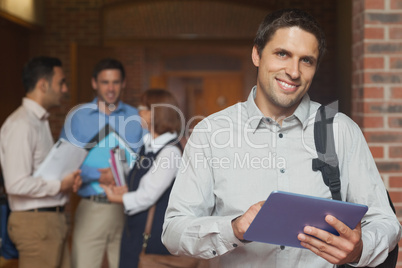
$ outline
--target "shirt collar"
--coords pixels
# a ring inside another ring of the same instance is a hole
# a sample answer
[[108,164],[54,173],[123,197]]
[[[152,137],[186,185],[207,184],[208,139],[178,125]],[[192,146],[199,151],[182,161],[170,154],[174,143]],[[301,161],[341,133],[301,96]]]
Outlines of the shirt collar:
[[251,129],[256,130],[260,124],[261,120],[264,119],[264,116],[257,106],[255,102],[256,92],[257,87],[255,86],[254,86],[251,91],[246,102],[247,106],[248,118]]
[[163,134],[154,139],[152,137],[150,133],[145,134],[143,138],[144,142],[145,149],[145,153],[151,152],[156,153],[169,142],[174,139],[178,137],[177,133],[173,133],[167,132]]
[[33,100],[30,99],[25,97],[24,99],[23,97],[23,103],[22,105],[28,110],[32,112],[35,116],[41,120],[45,120],[48,119],[49,115],[49,113],[39,104]]
[[310,118],[310,98],[308,94],[305,94],[302,99],[301,102],[296,109],[293,115],[291,116],[295,116],[300,121],[304,128],[307,126]]
[[[120,100],[117,105],[117,109],[111,113],[111,114],[120,112],[125,111],[125,104]],[[93,109],[92,108],[91,113],[96,113],[94,112],[98,113],[100,112],[99,110],[98,101],[98,97],[95,97],[91,103],[95,104],[97,105],[97,109]]]
[[[261,125],[261,121],[265,120],[265,117],[257,106],[255,102],[257,86],[254,86],[250,93],[246,102],[247,104],[247,109],[250,123],[250,127],[255,130]],[[304,129],[308,124],[310,113],[310,98],[308,94],[305,94],[302,99],[300,103],[293,114],[284,120],[288,120],[295,117],[303,124]]]

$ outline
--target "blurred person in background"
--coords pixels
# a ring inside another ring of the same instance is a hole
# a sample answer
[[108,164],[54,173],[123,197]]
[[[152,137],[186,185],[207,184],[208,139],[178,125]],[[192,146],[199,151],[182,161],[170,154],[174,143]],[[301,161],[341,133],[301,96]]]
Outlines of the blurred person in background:
[[[96,159],[91,160],[90,163],[85,161],[81,167],[83,184],[78,193],[81,198],[75,214],[75,218],[72,242],[72,268],[101,268],[103,257],[106,251],[109,268],[118,268],[121,238],[124,222],[124,216],[123,207],[119,204],[111,203],[107,198],[102,188],[99,187],[99,183],[108,184],[114,184],[113,176],[109,166],[109,148],[101,148],[106,154],[97,154]],[[94,140],[99,141],[106,132],[115,131],[135,152],[140,145],[143,133],[137,109],[121,101],[121,95],[126,85],[125,71],[121,62],[115,59],[105,58],[100,61],[94,66],[91,83],[93,88],[97,95],[92,102],[79,105],[68,114],[60,137],[66,139],[80,147],[85,147]]]
[[24,66],[22,78],[26,94],[22,101],[22,105],[7,118],[0,131],[0,159],[11,212],[8,223],[8,232],[19,253],[19,268],[32,268],[55,267],[70,268],[70,256],[67,241],[68,227],[63,208],[69,199],[69,193],[72,191],[76,192],[81,185],[80,170],[75,171],[60,180],[47,180],[33,175],[47,156],[54,143],[48,120],[49,115],[48,110],[53,107],[59,106],[62,96],[68,91],[61,61],[57,57],[34,57]]
[[151,235],[148,241],[146,253],[161,254],[169,255],[170,254],[161,241],[162,226],[170,192],[178,170],[181,159],[182,151],[178,138],[181,128],[180,115],[177,110],[177,102],[169,91],[161,89],[149,89],[143,93],[138,109],[143,123],[143,127],[148,129],[149,133],[144,136],[144,144],[139,153],[136,162],[127,179],[127,186],[103,186],[110,202],[123,203],[126,216],[126,220],[122,238],[120,254],[120,268],[132,268],[137,266],[143,242],[143,235],[148,214],[150,208],[155,205],[155,209]]

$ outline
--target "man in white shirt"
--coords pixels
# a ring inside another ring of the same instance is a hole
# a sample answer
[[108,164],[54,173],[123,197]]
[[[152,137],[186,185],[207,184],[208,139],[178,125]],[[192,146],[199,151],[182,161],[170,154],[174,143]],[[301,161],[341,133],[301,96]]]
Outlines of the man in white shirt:
[[245,241],[243,236],[268,196],[273,190],[278,190],[326,198],[331,198],[330,188],[325,185],[321,173],[312,170],[312,160],[317,157],[314,142],[314,116],[320,104],[310,100],[307,93],[325,50],[325,37],[319,25],[309,14],[297,9],[277,10],[268,15],[260,25],[252,51],[252,61],[258,69],[257,84],[252,90],[247,101],[233,106],[210,116],[199,123],[193,131],[183,154],[183,163],[174,184],[166,213],[162,241],[172,254],[190,255],[211,260],[211,264],[221,267],[303,267],[325,268],[347,263],[356,266],[375,266],[382,263],[401,237],[401,225],[389,205],[385,188],[360,129],[352,120],[339,112],[334,120],[337,151],[341,176],[341,200],[368,205],[369,209],[362,222],[353,230],[337,219],[329,215],[324,219],[342,235],[336,236],[317,228],[306,226],[303,234],[299,234],[298,238],[305,249]]
[[7,118],[0,131],[0,157],[5,184],[11,211],[8,224],[8,230],[10,238],[14,242],[19,253],[19,268],[70,267],[69,251],[67,245],[67,234],[68,228],[64,212],[64,206],[68,200],[68,195],[71,190],[77,191],[81,184],[80,171],[76,171],[59,180],[47,180],[33,175],[47,155],[54,143],[49,126],[47,109],[60,105],[61,96],[68,91],[60,59],[48,57],[39,57],[31,59],[23,68],[23,84],[26,91],[26,95],[21,106]]

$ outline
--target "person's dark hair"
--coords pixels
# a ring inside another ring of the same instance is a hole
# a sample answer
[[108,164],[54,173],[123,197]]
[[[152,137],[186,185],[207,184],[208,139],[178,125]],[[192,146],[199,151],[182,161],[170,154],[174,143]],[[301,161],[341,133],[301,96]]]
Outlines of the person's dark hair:
[[92,77],[96,80],[99,73],[104,70],[111,69],[116,69],[120,71],[122,80],[122,82],[125,78],[125,71],[123,66],[121,62],[115,59],[110,58],[106,58],[104,59],[103,59],[96,64],[93,70]]
[[[155,132],[160,135],[164,133],[169,132],[173,133],[175,132],[179,133],[181,129],[181,125],[180,114],[174,108],[178,109],[178,105],[176,100],[174,96],[168,91],[163,89],[148,89],[142,94],[141,98],[140,103],[145,106],[153,112],[151,115],[153,123],[153,127]],[[159,104],[167,104],[170,106],[159,106]]]
[[254,42],[254,46],[256,46],[259,56],[261,57],[263,49],[270,40],[277,30],[281,28],[289,28],[295,26],[314,35],[318,41],[319,55],[317,61],[317,65],[319,64],[322,58],[325,53],[326,47],[326,42],[325,35],[321,27],[317,21],[311,15],[304,11],[299,9],[282,9],[273,12],[267,15],[264,19],[260,25],[255,38]]
[[41,56],[39,57],[35,57],[28,61],[25,65],[23,69],[22,76],[22,80],[24,88],[27,93],[33,90],[40,79],[45,78],[51,83],[54,73],[54,67],[61,67],[62,64],[59,58]]

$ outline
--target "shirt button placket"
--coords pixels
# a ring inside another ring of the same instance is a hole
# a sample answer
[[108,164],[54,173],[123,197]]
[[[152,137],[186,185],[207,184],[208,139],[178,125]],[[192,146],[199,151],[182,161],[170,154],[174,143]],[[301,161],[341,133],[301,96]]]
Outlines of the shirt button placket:
[[[288,183],[289,183],[286,170],[287,165],[286,162],[283,164],[285,165],[279,165],[277,166],[278,174],[278,190],[285,191],[289,191],[289,187]],[[284,133],[280,132],[281,130],[282,129],[278,129],[277,136],[278,137],[277,142],[277,157],[282,156],[280,157],[285,157],[284,161],[286,161],[286,155],[283,153],[286,152],[286,144],[285,137]]]

